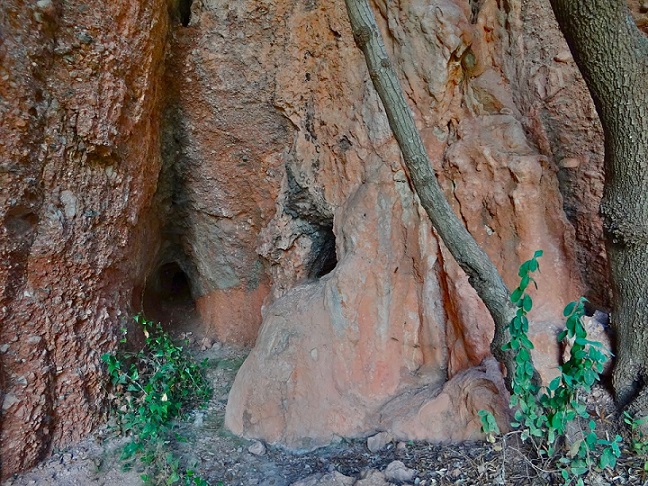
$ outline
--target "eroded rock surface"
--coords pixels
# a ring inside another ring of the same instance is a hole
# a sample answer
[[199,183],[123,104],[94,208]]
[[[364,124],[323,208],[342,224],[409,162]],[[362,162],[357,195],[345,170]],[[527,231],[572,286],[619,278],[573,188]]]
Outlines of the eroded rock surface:
[[[476,436],[476,410],[489,407],[504,425],[507,399],[498,370],[488,356],[494,324],[464,275],[435,234],[412,191],[382,109],[351,35],[343,2],[280,0],[197,0],[179,16],[163,0],[88,7],[83,3],[43,0],[30,5],[11,0],[0,9],[0,220],[3,229],[0,244],[0,384],[2,391],[2,475],[28,467],[55,447],[77,439],[99,423],[103,396],[99,356],[114,346],[117,331],[140,306],[166,314],[158,300],[184,298],[179,313],[196,306],[206,338],[256,346],[236,379],[227,410],[226,424],[237,434],[299,448],[315,447],[337,436],[360,436],[384,430],[400,438],[463,439]],[[511,1],[408,0],[373,4],[390,52],[441,183],[457,214],[499,267],[508,286],[516,286],[518,265],[543,248],[531,333],[536,346],[535,359],[546,377],[554,373],[559,354],[555,336],[564,304],[584,292],[599,306],[608,302],[598,206],[603,181],[601,132],[589,97],[554,22],[547,2]]]
[[31,2],[6,0],[0,10],[0,380],[2,407],[0,439],[2,450],[0,467],[2,478],[32,465],[55,448],[80,439],[100,422],[106,391],[99,357],[114,346],[117,331],[126,321],[135,282],[142,277],[150,249],[156,247],[155,220],[150,213],[160,164],[158,127],[161,77],[169,18],[164,1],[88,4],[55,0]]
[[210,1],[195,9],[187,27],[175,29],[171,40],[165,83],[167,106],[165,111],[163,156],[165,164],[161,182],[168,193],[165,202],[168,212],[163,240],[167,253],[160,256],[160,264],[170,261],[178,261],[189,278],[199,314],[210,333],[221,341],[250,345],[254,343],[261,320],[261,306],[270,289],[271,282],[257,249],[259,233],[273,216],[283,174],[284,155],[290,145],[289,122],[274,106],[276,62],[282,42],[275,39],[288,34],[281,28],[281,13],[264,6],[220,1]]
[[[477,415],[470,402],[490,402],[498,416],[504,419],[506,398],[494,375],[468,378],[460,373],[486,359],[493,325],[488,313],[431,229],[400,166],[399,155],[359,52],[355,49],[342,6],[294,4],[287,26],[293,33],[284,46],[284,69],[276,76],[281,107],[297,129],[286,166],[284,198],[280,196],[274,221],[263,230],[261,250],[271,265],[273,292],[263,311],[264,321],[255,348],[239,373],[230,396],[225,423],[236,433],[300,448],[321,445],[336,436],[363,435],[381,428],[389,430],[407,421],[405,408],[385,408],[387,403],[412,390],[425,390],[433,408],[449,430],[463,431],[453,438],[459,441]],[[554,337],[561,320],[562,306],[581,292],[574,232],[563,211],[557,171],[550,154],[543,153],[524,129],[524,120],[504,60],[513,54],[508,38],[521,35],[519,4],[507,11],[488,1],[476,6],[444,0],[432,2],[409,2],[396,8],[376,3],[379,20],[441,183],[460,217],[501,270],[509,286],[517,285],[517,267],[537,249],[544,249],[532,333],[539,346],[535,358],[546,376],[554,374],[559,352]],[[291,203],[291,184],[301,187],[300,214],[332,219],[337,264],[331,273],[318,279],[293,269],[304,267],[314,239],[301,233]],[[400,425],[403,440],[415,431],[422,437],[441,441],[431,413],[414,425]],[[296,243],[279,245],[290,234]],[[308,39],[297,35],[307,26]],[[444,387],[460,391],[444,394]]]

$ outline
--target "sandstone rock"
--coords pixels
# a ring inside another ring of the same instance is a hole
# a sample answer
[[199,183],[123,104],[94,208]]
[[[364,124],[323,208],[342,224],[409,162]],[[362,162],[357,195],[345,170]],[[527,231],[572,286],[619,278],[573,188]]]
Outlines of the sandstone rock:
[[[507,400],[495,367],[487,373],[483,368],[462,374],[488,357],[493,325],[486,309],[430,227],[399,164],[400,157],[347,25],[346,12],[338,6],[294,7],[289,16],[291,33],[308,29],[309,39],[293,35],[283,43],[283,69],[275,79],[279,107],[295,128],[274,218],[261,230],[259,250],[269,265],[272,287],[262,313],[263,323],[254,349],[237,376],[227,405],[226,424],[235,433],[297,448],[321,446],[337,436],[362,436],[375,430],[376,421],[403,440],[424,436],[434,441],[479,436],[475,407],[489,404],[505,428]],[[425,2],[411,2],[399,10],[382,7],[390,21],[382,26],[396,64],[403,76],[422,134],[445,192],[473,235],[496,263],[511,288],[518,284],[517,267],[538,249],[545,250],[534,298],[531,337],[539,343],[534,357],[546,379],[555,374],[560,350],[555,338],[562,321],[562,307],[582,291],[572,228],[564,215],[555,164],[527,136],[518,115],[516,86],[508,83],[501,53],[510,47],[505,39],[516,35],[519,24],[511,23],[510,32],[499,26],[497,2],[485,2],[475,24],[466,3],[440,0],[433,7]],[[389,408],[401,398],[416,397],[418,410],[442,433],[406,413],[407,407]],[[316,261],[329,258],[328,273],[314,270]],[[485,25],[499,33],[485,40],[479,30]],[[475,57],[469,62],[455,61],[455,56]],[[335,248],[334,260],[324,248]],[[556,86],[543,86],[543,96]],[[300,55],[306,48],[312,57]]]
[[381,425],[392,432],[396,439],[405,440],[420,440],[433,442],[474,440],[483,437],[480,419],[478,415],[479,410],[489,410],[494,416],[502,432],[509,430],[508,396],[495,359],[490,358],[485,361],[483,366],[463,371],[441,386],[431,385],[404,393],[385,405],[381,412]]
[[[418,237],[427,238],[418,232],[409,233],[407,247],[401,239],[403,220],[421,221],[411,193],[404,192],[400,197],[392,185],[364,184],[353,198],[356,208],[349,207],[340,224],[349,229],[339,248],[347,248],[347,253],[338,252],[345,263],[320,280],[294,288],[264,310],[265,322],[254,349],[240,370],[230,395],[226,417],[227,426],[238,433],[296,447],[311,447],[324,444],[334,436],[366,435],[378,410],[406,380],[412,383],[441,383],[444,379],[445,359],[437,344],[444,341],[443,310],[439,308],[436,299],[422,300],[415,287],[416,272],[412,258],[419,250]],[[386,229],[395,232],[394,238],[380,242],[383,247],[374,247],[370,236]],[[388,201],[392,211],[384,212],[373,203],[376,199]],[[430,272],[430,293],[439,292],[435,274]],[[417,310],[420,305],[429,306],[430,311],[422,318]],[[428,331],[422,335],[418,332],[421,317],[427,326]],[[437,260],[431,256],[425,264],[433,267]],[[434,243],[431,239],[425,251],[434,249]],[[426,373],[415,373],[425,364]]]
[[248,452],[249,452],[254,455],[261,456],[259,455],[264,455],[266,452],[266,448],[264,444],[262,442],[258,441],[253,441],[253,442],[248,448]]
[[384,471],[384,475],[387,480],[392,481],[399,483],[407,483],[412,481],[417,474],[416,470],[406,467],[402,462],[397,460],[390,463]]
[[289,120],[274,108],[274,82],[268,77],[276,76],[275,59],[280,56],[281,44],[274,39],[283,35],[280,29],[283,6],[279,10],[260,7],[264,14],[253,20],[245,17],[247,9],[227,2],[216,1],[213,6],[195,6],[190,27],[176,29],[171,39],[165,84],[169,101],[163,122],[162,154],[164,163],[160,184],[167,210],[163,245],[168,246],[169,258],[183,262],[200,317],[209,336],[225,342],[253,346],[261,321],[261,306],[270,290],[270,283],[264,263],[257,251],[260,233],[273,217],[283,176],[284,154],[292,142]]
[[[115,348],[119,328],[129,324],[135,285],[143,280],[157,249],[158,213],[153,207],[158,174],[161,164],[159,122],[162,106],[161,82],[169,22],[166,5],[162,0],[140,3],[101,3],[88,8],[56,0],[32,2],[3,0],[0,24],[3,45],[0,54],[0,240],[0,344],[11,344],[0,358],[2,397],[14,397],[3,404],[0,461],[2,478],[34,465],[52,451],[78,440],[100,423],[106,396],[104,373],[100,355]],[[80,42],[79,33],[92,38],[93,42]]]
[[372,436],[367,439],[367,447],[371,453],[375,453],[385,448],[393,439],[390,433],[386,432],[381,432],[377,434]]
[[[611,298],[605,249],[602,234],[602,222],[598,209],[603,190],[603,141],[602,130],[587,88],[569,53],[569,49],[561,34],[548,1],[525,0],[519,3],[520,7],[514,21],[516,26],[506,34],[502,56],[504,74],[514,82],[516,105],[522,115],[520,120],[541,153],[548,158],[551,165],[558,168],[557,178],[563,200],[561,204],[565,214],[575,229],[576,244],[566,243],[577,251],[578,269],[587,285],[586,296],[597,305],[609,307]],[[578,167],[558,166],[562,160],[579,160]]]

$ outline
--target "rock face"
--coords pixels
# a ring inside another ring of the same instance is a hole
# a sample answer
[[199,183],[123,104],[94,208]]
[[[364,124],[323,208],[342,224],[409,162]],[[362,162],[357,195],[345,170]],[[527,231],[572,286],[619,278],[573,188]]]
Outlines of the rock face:
[[8,0],[0,8],[0,378],[2,411],[0,476],[4,477],[34,464],[53,449],[79,439],[100,422],[105,393],[99,355],[113,347],[117,330],[126,322],[135,283],[144,276],[148,251],[157,244],[155,219],[150,214],[160,163],[159,147],[160,87],[169,17],[163,1],[124,3],[103,2],[89,7],[82,2],[42,1],[30,3]]
[[[497,365],[488,357],[493,325],[488,313],[432,229],[411,188],[381,106],[351,34],[343,2],[276,0],[143,2],[87,8],[83,3],[42,0],[31,6],[10,0],[0,11],[0,285],[0,384],[2,391],[2,476],[28,467],[51,450],[85,434],[100,421],[103,394],[99,355],[115,346],[115,333],[142,304],[147,312],[164,316],[170,301],[198,311],[206,337],[255,347],[238,375],[228,403],[226,423],[235,433],[299,448],[319,446],[337,436],[357,436],[385,430],[398,439],[461,440],[478,434],[477,410],[490,408],[505,428],[507,397]],[[603,182],[601,132],[588,96],[546,2],[510,1],[411,0],[374,5],[388,47],[446,196],[476,239],[495,261],[509,286],[516,286],[518,265],[543,248],[531,333],[537,348],[535,359],[546,376],[553,374],[560,353],[554,339],[564,305],[584,292],[599,306],[608,302],[598,205]]]
[[[495,374],[462,373],[486,359],[493,326],[486,310],[431,229],[400,166],[399,156],[359,52],[355,49],[342,6],[295,5],[288,26],[293,34],[284,47],[284,70],[293,76],[277,75],[279,105],[297,128],[286,168],[286,181],[273,224],[263,231],[261,250],[271,264],[274,287],[263,313],[263,325],[255,347],[240,372],[231,393],[225,422],[234,432],[298,448],[318,446],[337,436],[360,435],[387,429],[401,438],[463,439],[478,431],[476,412],[487,404],[505,424],[506,397]],[[524,129],[530,107],[516,101],[517,71],[528,69],[526,56],[512,60],[521,47],[510,42],[522,34],[520,4],[507,11],[488,1],[474,5],[444,0],[432,2],[409,2],[393,9],[376,4],[389,51],[399,70],[435,168],[450,201],[476,239],[496,262],[510,286],[517,284],[517,267],[537,249],[544,249],[532,333],[540,351],[535,357],[547,377],[555,372],[558,355],[555,336],[564,304],[581,293],[574,231],[563,211],[556,162],[551,153],[543,153]],[[305,282],[289,269],[303,267],[313,240],[287,250],[277,244],[296,224],[291,204],[291,181],[300,188],[301,218],[332,219],[337,264],[331,274]],[[297,35],[306,25],[312,42]]]
[[584,293],[595,305],[609,306],[611,296],[607,276],[607,261],[602,234],[602,222],[598,209],[603,190],[603,133],[588,92],[554,19],[549,2],[522,2],[512,19],[516,27],[510,31],[507,40],[511,55],[504,59],[504,69],[513,86],[515,102],[522,112],[521,123],[542,154],[546,156],[555,170],[563,199],[563,210],[575,230],[577,259],[581,270],[587,269],[583,275],[589,287]]
[[[163,147],[164,168],[160,184],[166,195],[162,203],[167,212],[159,265],[177,262],[188,278],[198,311],[210,334],[222,341],[249,345],[254,343],[261,320],[261,306],[270,289],[271,281],[257,249],[259,233],[273,217],[283,174],[284,155],[290,143],[289,122],[273,105],[275,82],[269,69],[281,44],[274,39],[287,33],[274,27],[272,16],[265,7],[247,12],[248,4],[227,6],[232,2],[210,1],[195,9],[188,26],[173,30],[165,82],[167,101],[164,120]],[[232,49],[232,39],[239,39],[239,48]]]

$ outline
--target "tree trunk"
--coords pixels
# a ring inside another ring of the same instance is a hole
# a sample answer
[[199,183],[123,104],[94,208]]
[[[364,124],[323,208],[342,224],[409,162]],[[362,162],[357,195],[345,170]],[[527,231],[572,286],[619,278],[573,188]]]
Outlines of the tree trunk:
[[415,190],[436,231],[460,266],[467,274],[471,284],[487,307],[495,323],[495,335],[491,345],[491,353],[506,366],[508,378],[512,377],[514,373],[512,354],[501,351],[502,345],[508,341],[508,326],[516,311],[509,298],[509,292],[496,268],[484,251],[480,248],[449,205],[432,169],[431,163],[396,75],[385,49],[383,41],[372,11],[367,0],[345,0],[356,45],[363,51],[372,82],[383,103],[391,129],[398,143]]
[[648,103],[648,40],[636,27],[624,0],[551,0],[554,13],[592,96],[604,130],[605,140],[605,168],[606,178],[603,199],[601,205],[614,299],[612,321],[617,341],[617,360],[613,375],[613,384],[617,405],[628,408],[631,413],[648,416]]

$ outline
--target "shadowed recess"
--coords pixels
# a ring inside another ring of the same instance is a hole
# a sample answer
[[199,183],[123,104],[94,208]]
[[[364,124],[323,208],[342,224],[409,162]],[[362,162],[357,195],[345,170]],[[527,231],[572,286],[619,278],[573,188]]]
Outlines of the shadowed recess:
[[193,0],[179,0],[178,5],[178,10],[180,21],[183,27],[187,27],[191,20],[191,7],[193,3]]
[[329,225],[321,227],[313,236],[313,250],[311,263],[309,273],[309,278],[320,278],[328,274],[337,266],[336,241],[332,225]]
[[159,265],[156,269],[148,278],[144,292],[143,309],[146,318],[161,323],[167,332],[179,331],[190,325],[195,312],[195,303],[192,295],[190,279],[178,262],[172,261]]

